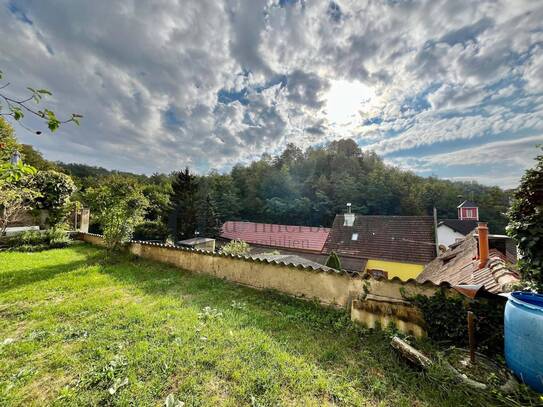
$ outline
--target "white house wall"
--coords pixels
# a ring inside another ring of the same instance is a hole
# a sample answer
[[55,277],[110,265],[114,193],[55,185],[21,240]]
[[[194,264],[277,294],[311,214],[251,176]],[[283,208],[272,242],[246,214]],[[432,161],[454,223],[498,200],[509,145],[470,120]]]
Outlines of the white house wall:
[[454,243],[459,239],[463,239],[465,236],[462,234],[455,231],[449,227],[445,225],[440,225],[437,229],[438,241],[439,245],[449,246]]

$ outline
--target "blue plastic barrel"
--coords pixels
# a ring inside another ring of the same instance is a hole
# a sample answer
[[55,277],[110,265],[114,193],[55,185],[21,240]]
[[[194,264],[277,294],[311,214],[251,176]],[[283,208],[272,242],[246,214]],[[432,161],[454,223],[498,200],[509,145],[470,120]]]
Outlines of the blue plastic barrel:
[[539,392],[543,394],[543,295],[525,292],[512,292],[505,308],[504,326],[505,346],[505,356],[508,367],[515,373],[520,380]]

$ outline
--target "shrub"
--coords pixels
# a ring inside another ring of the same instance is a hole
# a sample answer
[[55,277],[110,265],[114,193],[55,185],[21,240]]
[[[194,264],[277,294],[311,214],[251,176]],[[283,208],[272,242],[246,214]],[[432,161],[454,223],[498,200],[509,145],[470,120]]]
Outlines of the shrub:
[[222,247],[221,252],[221,253],[225,254],[238,255],[245,255],[249,253],[250,251],[250,246],[245,241],[239,240],[233,240],[228,243]]
[[136,240],[156,240],[165,241],[168,237],[169,232],[167,227],[163,223],[159,221],[147,221],[137,225],[134,230],[133,239]]
[[17,251],[37,251],[52,248],[58,248],[67,246],[70,241],[69,237],[66,231],[60,228],[52,228],[45,231],[32,230],[23,232],[8,239],[8,246]]
[[475,314],[476,320],[475,329],[478,351],[492,355],[503,351],[503,324],[504,302],[499,300],[493,300],[482,298],[472,300],[456,295],[448,296],[442,289],[431,296],[418,295],[409,299],[422,311],[429,338],[436,341],[445,342],[459,346],[466,346],[468,342],[467,321],[467,312],[471,311]]
[[46,224],[54,227],[65,223],[69,214],[71,209],[70,200],[71,195],[75,192],[76,187],[70,176],[53,170],[40,171],[29,179],[28,183],[33,189],[38,190],[40,194],[35,200],[35,206],[39,209],[48,209],[48,214]]
[[333,251],[332,251],[329,256],[326,263],[326,266],[332,268],[339,270],[341,270],[341,262],[339,256]]
[[91,205],[91,213],[94,213],[95,219],[102,225],[104,238],[108,249],[112,250],[116,250],[120,248],[122,244],[132,238],[135,226],[142,222],[145,211],[149,204],[147,198],[143,195],[142,188],[135,180],[117,175],[103,179],[99,186],[88,190],[85,198]]

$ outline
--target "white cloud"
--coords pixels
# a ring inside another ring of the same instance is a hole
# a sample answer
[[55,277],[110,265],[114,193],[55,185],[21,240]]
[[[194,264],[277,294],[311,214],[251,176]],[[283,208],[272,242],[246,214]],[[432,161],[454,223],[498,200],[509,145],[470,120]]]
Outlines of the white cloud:
[[[157,1],[150,3],[121,0],[111,3],[64,0],[51,5],[45,2],[0,0],[0,33],[5,40],[0,44],[0,67],[10,79],[14,92],[29,84],[50,88],[55,94],[51,101],[58,112],[78,111],[86,115],[80,128],[65,126],[58,135],[37,137],[19,130],[19,138],[42,149],[48,158],[84,162],[141,172],[168,171],[189,165],[203,172],[212,167],[225,169],[237,162],[252,159],[263,153],[277,151],[290,141],[305,146],[348,135],[385,154],[403,152],[417,156],[417,149],[434,145],[438,154],[445,154],[443,142],[488,140],[506,134],[513,140],[543,131],[542,50],[537,44],[543,42],[543,4],[530,1],[441,1],[405,2],[340,0],[332,8],[329,1],[291,2],[241,0]],[[330,85],[337,82],[367,86],[372,97],[359,103],[358,118],[348,126],[337,124],[326,112]],[[229,103],[219,98],[221,90],[232,96]],[[430,165],[446,169],[442,161],[433,160]],[[505,151],[512,151],[513,144],[502,146]]]

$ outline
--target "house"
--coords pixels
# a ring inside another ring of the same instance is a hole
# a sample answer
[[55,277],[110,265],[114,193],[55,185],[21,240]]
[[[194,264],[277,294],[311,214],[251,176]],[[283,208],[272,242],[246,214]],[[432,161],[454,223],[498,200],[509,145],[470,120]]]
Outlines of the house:
[[336,216],[322,252],[328,256],[334,250],[339,256],[344,269],[354,272],[365,272],[390,278],[397,277],[403,280],[414,279],[423,271],[425,265],[434,259],[436,255],[436,248],[433,216],[366,216],[349,213]]
[[446,250],[450,246],[460,240],[462,240],[477,227],[477,220],[448,219],[438,221],[437,233],[439,246]]
[[477,227],[477,223],[479,219],[479,209],[477,205],[471,201],[466,200],[457,207],[458,213],[458,219],[446,219],[438,221],[437,236],[439,246],[446,250],[446,248],[462,239]]
[[470,233],[462,240],[452,245],[448,250],[441,254],[426,266],[424,270],[417,278],[417,282],[422,283],[429,281],[436,284],[447,283],[453,286],[463,285],[482,286],[488,291],[494,293],[506,292],[512,284],[519,281],[519,277],[512,264],[512,253],[508,252],[511,248],[506,236],[493,236],[488,234],[488,228],[486,223],[480,222],[476,230]]
[[223,224],[220,235],[221,239],[228,241],[233,240],[242,240],[250,244],[252,254],[265,253],[276,251],[284,255],[297,255],[317,263],[322,264],[326,263],[327,257],[321,253],[325,242],[330,231],[330,228],[303,226],[272,224],[238,221],[228,221]]
[[457,207],[458,211],[458,219],[463,220],[473,220],[478,221],[479,217],[478,206],[470,200],[466,200]]

